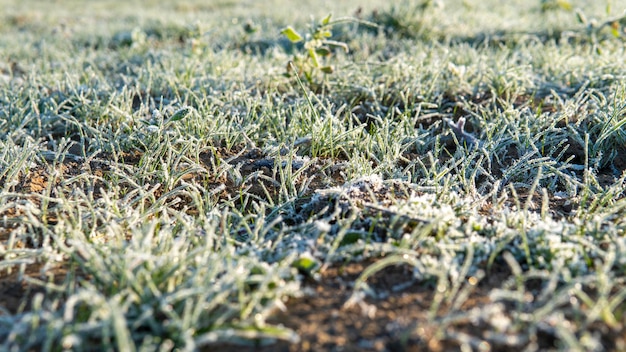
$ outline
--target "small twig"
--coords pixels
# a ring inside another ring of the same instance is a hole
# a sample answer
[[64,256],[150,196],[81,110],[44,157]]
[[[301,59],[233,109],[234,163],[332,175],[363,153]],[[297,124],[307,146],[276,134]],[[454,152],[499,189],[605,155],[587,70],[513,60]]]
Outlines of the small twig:
[[457,123],[454,123],[451,119],[445,118],[444,119],[452,130],[457,138],[459,142],[464,143],[470,148],[475,146],[480,147],[482,144],[482,142],[474,136],[464,130],[465,122],[466,120],[464,116],[458,119]]

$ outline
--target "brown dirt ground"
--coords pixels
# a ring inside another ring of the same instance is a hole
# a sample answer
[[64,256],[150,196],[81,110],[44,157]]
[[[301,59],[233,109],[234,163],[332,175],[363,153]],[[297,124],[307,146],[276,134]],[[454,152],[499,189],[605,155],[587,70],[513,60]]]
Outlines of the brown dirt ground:
[[[365,268],[376,260],[372,259],[364,263],[352,263],[334,266],[325,271],[318,281],[308,280],[304,285],[309,294],[304,297],[290,300],[287,304],[287,311],[278,313],[268,321],[274,324],[280,324],[295,330],[301,339],[298,343],[278,342],[270,345],[259,342],[257,346],[226,345],[210,346],[206,351],[248,352],[335,351],[456,351],[461,349],[461,342],[474,338],[473,350],[494,351],[510,351],[511,345],[488,343],[482,338],[491,334],[490,327],[483,322],[461,321],[448,325],[443,336],[436,323],[429,323],[429,310],[436,291],[432,284],[417,281],[406,283],[413,274],[408,266],[395,266],[386,268],[368,280],[369,286],[383,298],[365,298],[365,306],[346,306],[352,294],[354,282]],[[461,313],[492,303],[489,293],[511,277],[509,271],[502,267],[494,269],[478,284],[460,308]],[[622,351],[626,346],[626,338],[622,329],[612,330],[596,326],[607,351]],[[536,343],[540,350],[554,350],[558,346],[554,335],[538,334]],[[444,304],[434,321],[451,311]],[[374,313],[369,313],[369,307],[375,307]],[[403,286],[397,291],[389,288]]]

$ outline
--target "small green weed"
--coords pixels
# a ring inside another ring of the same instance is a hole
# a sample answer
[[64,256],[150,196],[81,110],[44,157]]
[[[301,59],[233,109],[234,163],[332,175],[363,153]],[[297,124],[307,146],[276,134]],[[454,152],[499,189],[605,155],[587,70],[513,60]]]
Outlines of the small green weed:
[[358,22],[369,25],[374,25],[354,18],[346,17],[331,21],[332,15],[330,14],[317,23],[310,25],[309,32],[303,36],[290,26],[284,28],[281,32],[291,43],[295,44],[303,42],[303,52],[297,50],[292,59],[287,63],[285,76],[290,77],[296,75],[303,78],[311,85],[319,81],[319,76],[335,73],[335,68],[330,62],[330,58],[333,53],[333,48],[341,48],[345,53],[349,52],[348,45],[344,42],[330,39],[333,35],[332,30],[334,26],[345,23]]

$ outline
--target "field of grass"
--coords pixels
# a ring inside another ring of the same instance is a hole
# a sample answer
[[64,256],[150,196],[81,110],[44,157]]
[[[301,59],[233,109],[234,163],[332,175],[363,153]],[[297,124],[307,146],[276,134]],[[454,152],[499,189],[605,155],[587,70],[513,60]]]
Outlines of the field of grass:
[[3,0],[0,16],[0,350],[221,351],[371,351],[626,350],[626,16],[626,1],[537,1],[459,0],[421,1],[343,0],[295,3],[284,0],[84,1]]

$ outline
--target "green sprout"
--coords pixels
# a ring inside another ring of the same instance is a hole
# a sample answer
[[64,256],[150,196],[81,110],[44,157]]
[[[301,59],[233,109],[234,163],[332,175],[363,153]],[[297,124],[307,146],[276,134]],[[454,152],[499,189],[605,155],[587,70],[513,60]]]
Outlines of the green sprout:
[[311,26],[310,32],[303,36],[290,26],[284,28],[281,32],[291,43],[296,44],[304,41],[304,52],[296,52],[291,60],[287,64],[285,76],[290,77],[294,75],[303,76],[309,84],[313,84],[318,73],[329,74],[333,73],[335,69],[329,62],[333,47],[342,49],[346,53],[350,52],[348,46],[345,42],[331,40],[333,27],[338,24],[348,22],[363,22],[359,20],[351,18],[340,18],[332,22],[330,13],[318,23]]

